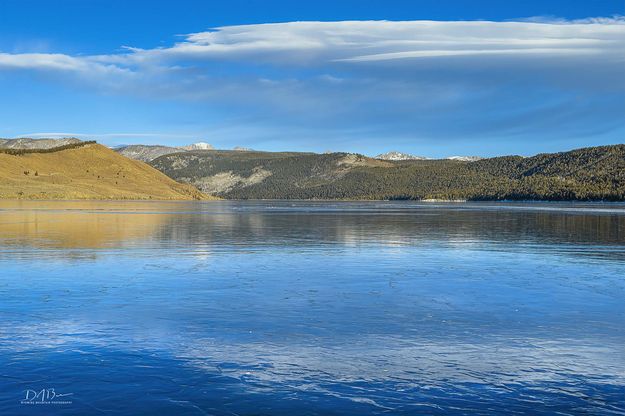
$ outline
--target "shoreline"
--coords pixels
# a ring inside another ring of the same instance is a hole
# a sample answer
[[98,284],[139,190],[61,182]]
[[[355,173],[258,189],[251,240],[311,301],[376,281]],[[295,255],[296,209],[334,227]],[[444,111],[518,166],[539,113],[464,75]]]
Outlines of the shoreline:
[[523,203],[527,204],[534,203],[581,203],[604,204],[625,204],[625,200],[585,200],[577,199],[565,200],[507,199],[489,200],[491,199],[478,199],[474,200],[466,199],[433,199],[429,198],[420,200],[416,199],[259,199],[231,199],[212,196],[205,199],[181,199],[175,198],[167,199],[145,198],[39,198],[6,198],[0,197],[0,201],[9,201],[48,202],[87,202],[91,201],[96,202],[202,202],[252,202],[256,201],[265,202],[326,202],[330,203],[345,202],[405,202],[433,204],[438,203],[460,204],[473,203]]

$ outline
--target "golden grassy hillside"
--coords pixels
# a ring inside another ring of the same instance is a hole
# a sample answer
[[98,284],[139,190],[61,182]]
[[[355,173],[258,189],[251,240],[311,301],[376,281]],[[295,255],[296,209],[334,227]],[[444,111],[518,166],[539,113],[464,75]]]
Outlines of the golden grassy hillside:
[[88,144],[81,147],[47,153],[31,153],[20,155],[0,154],[0,198],[49,199],[151,199],[162,200],[185,199],[210,199],[190,185],[182,184],[176,182],[145,163],[125,158],[112,150],[98,144]]
[[68,205],[64,206],[55,201],[0,200],[0,243],[4,246],[29,246],[37,248],[119,248],[125,245],[148,239],[173,217],[167,210],[171,201],[162,202],[154,201],[147,205],[142,201],[67,201]]

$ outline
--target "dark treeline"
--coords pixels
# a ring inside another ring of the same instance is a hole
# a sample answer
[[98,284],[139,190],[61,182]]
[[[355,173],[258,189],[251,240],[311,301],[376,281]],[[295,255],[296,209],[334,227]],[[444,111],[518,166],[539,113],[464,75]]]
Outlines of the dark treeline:
[[265,179],[256,183],[236,182],[217,192],[218,196],[235,199],[370,199],[391,200],[395,199],[498,200],[602,200],[625,201],[625,144],[581,149],[555,154],[540,154],[532,157],[506,156],[467,162],[449,160],[379,161],[362,156],[343,153],[321,154],[208,151],[163,156],[153,161],[152,165],[174,179],[201,186],[202,180],[220,173],[226,173],[246,179],[260,170],[271,173]]
[[82,142],[69,144],[50,148],[42,149],[22,149],[4,148],[0,148],[0,153],[8,154],[17,156],[22,155],[36,153],[51,153],[66,150],[82,147],[86,145],[93,144],[97,141],[84,141]]

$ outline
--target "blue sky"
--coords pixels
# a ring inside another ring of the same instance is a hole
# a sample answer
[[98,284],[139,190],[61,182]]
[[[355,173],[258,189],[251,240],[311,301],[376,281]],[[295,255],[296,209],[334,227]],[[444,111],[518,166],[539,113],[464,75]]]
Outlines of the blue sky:
[[263,150],[346,151],[375,154],[394,149],[426,156],[530,154],[625,141],[625,5],[622,0],[546,1],[325,1],[305,2],[281,1],[55,1],[5,0],[0,3],[0,137],[81,135],[107,144],[144,143],[179,145],[202,140],[221,148],[244,146]]

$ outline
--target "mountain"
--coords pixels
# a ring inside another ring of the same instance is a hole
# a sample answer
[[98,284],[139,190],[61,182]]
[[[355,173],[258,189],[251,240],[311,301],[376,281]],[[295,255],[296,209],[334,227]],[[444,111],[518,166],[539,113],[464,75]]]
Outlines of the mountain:
[[113,149],[116,151],[126,157],[137,160],[148,162],[158,157],[173,153],[184,152],[185,150],[181,148],[157,145],[129,145]]
[[18,139],[0,139],[0,148],[17,149],[47,149],[79,143],[82,141],[76,138],[48,139],[16,138]]
[[451,160],[456,160],[460,161],[471,162],[483,159],[482,157],[478,156],[451,156],[446,158],[446,159]]
[[395,151],[391,151],[386,153],[375,156],[375,159],[395,161],[408,160],[425,160],[429,158],[409,154]]
[[78,141],[54,148],[41,149],[38,142],[33,149],[22,149],[4,148],[0,149],[0,198],[57,199],[202,199],[206,197],[190,185],[178,183],[143,162],[128,159],[108,148],[92,142],[82,142]]
[[[352,153],[333,153],[263,152],[251,150],[211,150],[206,143],[193,145],[199,150],[185,150],[177,147],[133,145],[112,150],[92,142],[82,142],[77,139],[0,139],[0,198],[127,199],[188,199],[205,197],[194,186],[215,196],[236,199],[392,199],[511,200],[625,200],[625,145],[602,146],[528,157],[506,156],[491,158],[466,157],[432,160],[391,152],[383,156],[391,159],[372,158]],[[150,164],[162,173],[139,161],[125,158],[150,160]],[[183,185],[173,180],[192,185]]]
[[184,146],[181,148],[188,151],[199,150],[214,150],[213,146],[207,143],[203,142],[199,142],[190,145]]
[[625,200],[625,144],[580,149],[554,154],[540,154],[532,157],[508,156],[471,161],[455,160],[383,160],[369,158],[358,154],[340,153],[319,154],[286,152],[281,153],[224,151],[178,153],[162,156],[150,162],[154,167],[176,180],[194,185],[206,192],[222,197],[236,199],[431,199],[460,200]]

